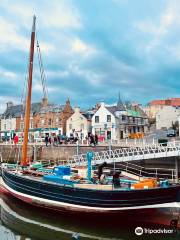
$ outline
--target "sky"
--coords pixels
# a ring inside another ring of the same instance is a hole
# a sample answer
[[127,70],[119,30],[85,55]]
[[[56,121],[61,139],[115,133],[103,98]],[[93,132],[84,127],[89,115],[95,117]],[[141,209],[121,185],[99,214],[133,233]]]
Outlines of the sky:
[[[33,15],[35,14],[37,19],[37,32],[36,36],[40,44],[48,92],[49,102],[64,104],[68,97],[71,102],[72,106],[79,106],[84,109],[103,101],[109,104],[117,102],[119,91],[123,101],[134,101],[144,104],[154,99],[161,99],[171,97],[180,97],[180,0],[174,0],[50,0],[33,0],[29,1],[21,0],[0,0],[0,7],[0,113],[6,108],[6,102],[13,101],[15,105],[21,103],[24,93],[24,84],[26,77],[28,63],[30,39]],[[33,79],[33,91],[32,102],[40,102],[43,95],[39,68],[38,63],[37,52],[35,52]]]

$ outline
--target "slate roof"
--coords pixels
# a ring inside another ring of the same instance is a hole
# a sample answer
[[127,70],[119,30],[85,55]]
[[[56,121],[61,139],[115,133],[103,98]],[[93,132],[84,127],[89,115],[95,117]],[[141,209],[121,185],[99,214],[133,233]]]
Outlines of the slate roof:
[[49,112],[57,113],[56,112],[58,113],[63,111],[65,107],[65,105],[59,105],[49,104],[48,106],[44,107],[41,108],[39,112],[41,114]]
[[[1,118],[7,118],[11,117],[15,118],[20,117],[22,116],[20,115],[24,113],[23,105],[13,105],[15,106],[8,107],[2,115]],[[32,103],[31,106],[31,112],[34,116],[35,113],[39,112],[41,107],[41,103]]]
[[[129,106],[129,108],[127,109],[123,108],[126,110],[122,110],[125,111],[127,112],[129,116],[140,117],[147,118],[147,116],[143,110],[138,106]],[[120,109],[116,106],[106,106],[106,110],[107,109],[115,116],[116,116],[115,113],[117,111],[123,111],[121,110],[118,110]]]

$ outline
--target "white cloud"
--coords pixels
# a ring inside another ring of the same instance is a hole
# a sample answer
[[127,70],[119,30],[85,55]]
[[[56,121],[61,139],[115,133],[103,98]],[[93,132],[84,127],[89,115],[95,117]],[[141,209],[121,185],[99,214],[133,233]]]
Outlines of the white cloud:
[[5,77],[7,82],[7,78],[8,79],[11,81],[15,79],[17,79],[17,74],[14,72],[8,71],[4,69],[0,69],[0,72],[1,78]]
[[71,49],[72,53],[83,54],[84,56],[88,56],[94,54],[96,52],[95,48],[94,48],[91,46],[87,44],[80,39],[79,38],[75,38],[71,43]]
[[155,49],[160,45],[162,40],[169,34],[171,33],[172,29],[173,26],[179,24],[180,22],[179,12],[180,10],[180,2],[176,1],[168,1],[168,3],[163,12],[160,14],[159,19],[158,21],[153,19],[153,20],[136,22],[134,23],[134,27],[140,31],[148,34],[151,36],[151,40],[150,41],[147,45],[146,48],[147,52],[148,52]]
[[82,68],[79,66],[75,64],[72,64],[69,68],[70,72],[75,74],[75,75],[79,76],[83,79],[85,80],[83,81],[87,81],[92,85],[98,87],[100,87],[102,82],[104,78],[104,74],[99,72],[99,73],[92,70],[87,69],[83,68]]
[[[29,51],[30,41],[30,37],[29,39],[21,34],[20,31],[19,27],[13,23],[7,20],[0,17],[0,37],[1,35],[0,42],[0,52],[12,51],[10,50],[15,49],[16,49],[24,51]],[[40,44],[42,52],[43,52],[48,55],[50,53],[53,51],[54,51],[55,47],[51,44],[45,41]]]
[[19,104],[19,97],[4,96],[0,96],[0,113],[3,113],[5,111],[6,107],[6,103],[10,101],[13,102],[14,105]]
[[81,19],[77,9],[71,4],[71,1],[64,0],[58,1],[60,0],[55,0],[51,1],[47,0],[39,1],[28,1],[16,0],[16,4],[11,4],[11,0],[1,0],[0,7],[3,7],[5,11],[13,15],[10,16],[13,17],[21,19],[21,25],[26,26],[27,26],[27,23],[31,20],[33,15],[35,14],[37,16],[37,20],[40,26],[43,25],[43,27],[54,28],[78,28],[82,27]]
[[18,33],[18,29],[15,24],[12,23],[6,20],[1,17],[0,18],[0,37],[1,35],[0,42],[0,52],[10,50],[12,47],[16,49],[20,49],[24,50],[28,48],[29,43],[28,39],[23,36],[19,34]]
[[46,73],[45,72],[47,78],[53,78],[64,77],[68,77],[69,76],[69,72],[66,70],[62,71],[58,70],[53,71],[51,70],[47,70]]

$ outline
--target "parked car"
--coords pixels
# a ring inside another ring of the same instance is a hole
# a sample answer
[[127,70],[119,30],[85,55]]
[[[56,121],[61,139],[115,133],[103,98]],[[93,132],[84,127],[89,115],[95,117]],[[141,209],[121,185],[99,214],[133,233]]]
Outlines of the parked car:
[[175,130],[171,129],[170,128],[167,132],[167,137],[175,137],[176,135],[176,134]]

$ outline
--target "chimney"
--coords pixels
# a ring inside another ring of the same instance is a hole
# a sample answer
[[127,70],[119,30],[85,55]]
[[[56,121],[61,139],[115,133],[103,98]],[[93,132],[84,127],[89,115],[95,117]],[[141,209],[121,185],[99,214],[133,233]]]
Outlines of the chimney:
[[74,110],[74,112],[78,113],[79,111],[80,113],[80,108],[79,107],[75,107]]
[[6,103],[7,105],[7,109],[13,106],[13,102],[10,101]]
[[42,107],[46,107],[48,104],[48,100],[45,96],[43,99],[42,97],[42,104],[41,102]]

